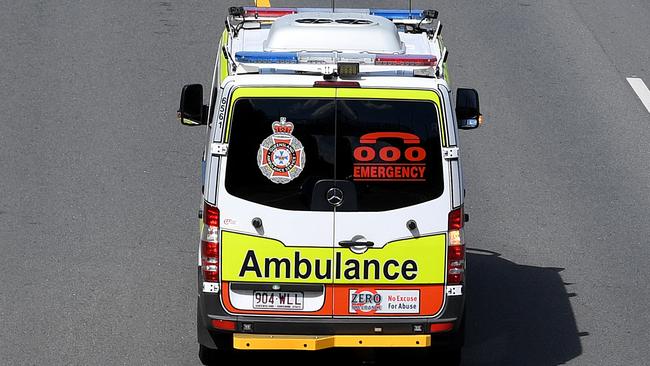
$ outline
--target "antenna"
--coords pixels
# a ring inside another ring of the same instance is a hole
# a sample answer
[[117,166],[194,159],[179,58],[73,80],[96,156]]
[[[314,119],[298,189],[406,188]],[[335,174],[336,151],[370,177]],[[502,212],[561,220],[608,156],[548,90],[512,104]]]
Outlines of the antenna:
[[332,11],[334,14],[335,10],[335,0],[333,0],[331,1],[332,5]]
[[411,16],[412,10],[412,0],[410,0],[408,1],[409,7],[409,19],[410,19],[412,15]]

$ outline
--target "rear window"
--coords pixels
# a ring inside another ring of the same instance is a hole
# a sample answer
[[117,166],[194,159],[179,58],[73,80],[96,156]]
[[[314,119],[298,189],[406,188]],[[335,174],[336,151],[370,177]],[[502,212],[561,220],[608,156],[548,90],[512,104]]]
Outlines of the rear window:
[[440,140],[436,108],[434,102],[418,101],[374,100],[355,100],[337,100],[337,143],[336,172],[337,178],[355,182],[358,207],[358,211],[380,211],[401,208],[425,202],[439,197],[444,189]]
[[436,104],[424,101],[292,98],[250,98],[236,100],[233,111],[226,171],[226,190],[232,195],[256,203],[282,209],[308,211],[333,210],[324,201],[323,185],[332,184],[342,187],[348,200],[338,211],[381,211],[405,207],[435,199],[441,195],[444,189],[439,131]]

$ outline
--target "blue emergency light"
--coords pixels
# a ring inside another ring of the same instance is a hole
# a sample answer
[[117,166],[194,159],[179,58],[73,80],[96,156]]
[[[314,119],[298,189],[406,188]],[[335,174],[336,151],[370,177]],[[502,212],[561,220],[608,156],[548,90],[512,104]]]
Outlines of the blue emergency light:
[[240,51],[235,53],[235,61],[243,63],[255,63],[278,64],[294,64],[298,63],[298,56],[297,52],[262,52],[244,51]]
[[414,10],[394,9],[370,9],[370,15],[379,16],[392,20],[417,19],[421,19],[423,14],[423,10],[419,10],[413,9]]

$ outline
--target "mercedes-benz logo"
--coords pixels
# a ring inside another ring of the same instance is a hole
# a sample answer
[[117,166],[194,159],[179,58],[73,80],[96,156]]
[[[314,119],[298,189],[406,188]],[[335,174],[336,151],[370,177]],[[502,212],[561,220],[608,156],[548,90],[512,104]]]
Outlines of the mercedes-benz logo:
[[331,205],[336,206],[340,206],[343,202],[343,192],[340,188],[333,187],[328,190],[326,196],[327,200]]

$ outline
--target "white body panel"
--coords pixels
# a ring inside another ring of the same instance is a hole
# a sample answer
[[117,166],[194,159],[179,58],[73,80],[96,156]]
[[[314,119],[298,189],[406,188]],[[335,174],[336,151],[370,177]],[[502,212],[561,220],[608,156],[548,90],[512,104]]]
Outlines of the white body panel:
[[[391,241],[429,235],[446,231],[448,215],[450,208],[449,197],[447,190],[442,196],[434,200],[411,206],[388,211],[374,212],[337,212],[335,216],[335,243],[352,240],[359,241],[370,241],[374,243],[373,248],[381,248]],[[409,220],[414,220],[419,227],[412,232],[405,226]],[[447,164],[443,164],[446,175]]]
[[[220,221],[223,229],[256,236],[262,236],[278,240],[287,246],[332,247],[334,212],[293,211],[278,209],[248,201],[231,195],[226,191],[225,184],[227,158],[222,158],[219,176],[225,178],[218,181],[219,192],[217,204],[221,211]],[[252,224],[252,220],[257,217],[263,221],[262,230],[255,229]]]

